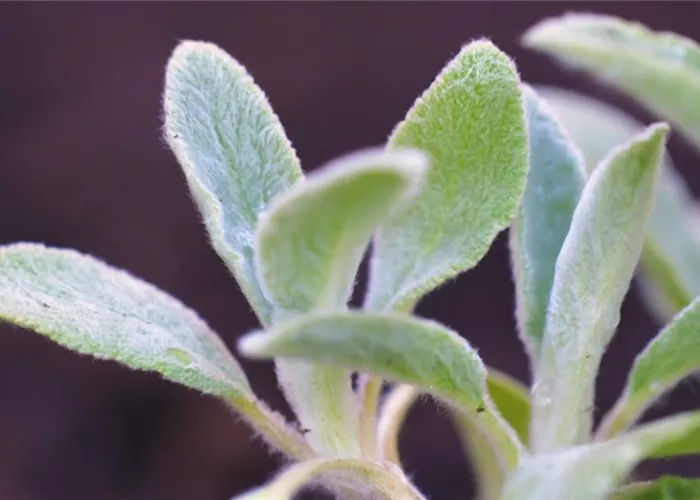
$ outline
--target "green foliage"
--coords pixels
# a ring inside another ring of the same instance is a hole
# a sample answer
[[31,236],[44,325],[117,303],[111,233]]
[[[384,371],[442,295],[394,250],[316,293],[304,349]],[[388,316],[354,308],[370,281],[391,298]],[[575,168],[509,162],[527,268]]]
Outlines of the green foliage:
[[534,367],[537,363],[545,327],[545,321],[555,270],[555,264],[563,243],[569,231],[572,217],[586,180],[586,175],[583,157],[548,111],[546,104],[531,88],[525,87],[524,92],[528,126],[530,155],[528,179],[522,203],[510,231],[511,252],[517,293],[516,304],[519,331],[528,349]]
[[[674,167],[670,157],[667,153],[664,157],[655,205],[642,254],[643,273],[639,276],[643,296],[661,322],[665,322],[691,302],[700,292],[700,232],[698,228],[698,205]],[[644,128],[641,124],[629,116],[607,104],[585,96],[552,88],[541,89],[537,91],[544,97],[575,143],[580,146],[587,160],[589,170],[593,169],[608,150],[628,140]]]
[[629,286],[641,250],[655,192],[658,170],[668,128],[664,125],[655,125],[625,145],[615,150],[595,169],[582,194],[557,261],[540,357],[533,389],[533,445],[537,451],[547,451],[586,442],[589,438],[595,379],[601,357],[618,324],[620,306]]
[[[700,453],[700,411],[632,427],[645,409],[681,380],[700,369],[700,245],[697,204],[663,152],[669,127],[663,123],[645,127],[612,107],[576,94],[523,84],[511,59],[487,40],[469,43],[450,61],[391,134],[385,148],[345,155],[304,179],[298,159],[266,97],[239,63],[213,44],[185,41],[176,48],[165,71],[165,136],[182,169],[212,242],[260,319],[261,329],[239,339],[239,351],[254,359],[275,359],[278,379],[297,421],[289,424],[257,398],[238,363],[202,319],[166,293],[92,257],[27,242],[0,247],[0,319],[33,330],[74,351],[162,374],[166,378],[226,401],[272,446],[293,461],[267,484],[236,498],[287,500],[308,486],[319,486],[344,499],[423,499],[402,468],[398,440],[409,409],[423,392],[443,402],[472,465],[481,500],[686,500],[700,496],[699,481],[673,477],[625,485],[639,461]],[[527,33],[523,41],[626,92],[700,144],[700,50],[692,41],[608,17],[571,15],[541,23]],[[442,324],[411,314],[415,304],[428,292],[476,265],[502,230],[511,223],[510,248],[515,286],[518,330],[530,356],[533,380],[531,389],[485,364],[467,340]],[[595,382],[601,358],[618,325],[620,308],[639,261],[642,290],[661,320],[673,319],[636,359],[621,397],[594,434],[591,424]],[[368,290],[362,309],[350,310],[347,304],[369,241],[373,241]],[[399,382],[381,399],[383,381]],[[352,374],[358,375],[358,391],[352,389]]]
[[254,235],[259,215],[273,198],[298,181],[302,175],[299,161],[267,99],[244,68],[221,49],[210,43],[188,41],[180,44],[174,52],[167,66],[164,91],[165,135],[182,168],[191,192],[201,213],[213,246],[233,274],[262,321],[268,323],[273,311],[261,290],[254,263]]
[[640,24],[625,21],[609,16],[582,14],[569,14],[564,16],[543,21],[530,29],[523,37],[523,43],[527,46],[549,54],[568,66],[588,71],[600,81],[626,92],[640,104],[673,124],[696,144],[700,145],[700,101],[696,98],[700,92],[700,49],[696,43],[684,37],[669,33],[655,33]]
[[423,190],[380,228],[375,236],[367,304],[369,308],[408,310],[427,292],[475,265],[487,251],[496,235],[509,224],[523,193],[527,168],[527,147],[526,124],[519,87],[519,79],[512,61],[489,42],[479,41],[468,45],[446,66],[393,132],[389,140],[389,147],[415,147],[430,155],[432,165]]

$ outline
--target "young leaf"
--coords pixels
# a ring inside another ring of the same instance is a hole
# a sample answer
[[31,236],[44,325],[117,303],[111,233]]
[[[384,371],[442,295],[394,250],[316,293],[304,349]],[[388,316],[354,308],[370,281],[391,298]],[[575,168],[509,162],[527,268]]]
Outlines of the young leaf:
[[641,249],[654,197],[660,159],[668,129],[664,124],[658,124],[648,128],[646,132],[615,151],[594,171],[585,188],[574,214],[570,229],[557,260],[540,359],[533,388],[533,428],[532,443],[536,451],[546,451],[587,441],[590,430],[594,384],[600,359],[618,323],[621,304],[629,286]]
[[274,200],[260,218],[256,236],[257,261],[262,287],[281,317],[313,310],[343,307],[351,295],[357,269],[374,230],[400,202],[416,193],[428,168],[427,157],[420,152],[407,150],[397,151],[369,150],[344,157],[331,163]]
[[351,459],[319,459],[302,462],[292,466],[281,473],[272,481],[268,485],[257,488],[242,495],[237,496],[232,500],[290,500],[306,486],[318,482],[320,478],[329,474],[340,475],[341,480],[351,483],[351,490],[364,490],[366,494],[365,498],[377,498],[387,500],[399,499],[404,500],[423,500],[424,498],[410,483],[399,470],[388,465],[365,460]]
[[694,41],[672,33],[655,33],[640,24],[629,22],[610,16],[583,14],[568,14],[563,16],[543,21],[531,28],[522,39],[525,46],[545,52],[565,64],[588,71],[601,81],[628,93],[640,104],[670,122],[700,147],[700,50]]
[[512,61],[489,42],[479,41],[466,46],[443,70],[434,82],[416,102],[405,119],[393,132],[388,147],[415,147],[428,153],[431,159],[431,167],[424,190],[380,228],[374,241],[367,300],[368,308],[408,310],[425,294],[445,281],[474,266],[485,254],[497,234],[508,225],[522,197],[527,169],[527,134],[518,76]]
[[566,449],[558,452],[536,455],[524,464],[506,484],[503,500],[537,500],[550,498],[560,500],[605,500],[625,478],[637,463],[648,458],[659,458],[683,454],[700,453],[700,411],[675,416],[643,426],[609,441]]
[[700,369],[700,298],[696,300],[684,310],[652,340],[637,358],[629,374],[623,394],[614,407],[604,420],[599,431],[600,438],[613,436],[623,431],[635,422],[650,405],[684,378]]
[[307,457],[310,451],[301,439],[284,427],[284,423],[257,401],[241,368],[218,337],[195,313],[161,290],[103,262],[71,250],[53,249],[36,244],[20,243],[0,248],[0,319],[33,330],[74,351],[122,363],[134,369],[154,371],[175,382],[227,400],[249,420],[274,445],[299,458]]
[[689,479],[673,476],[665,476],[657,480],[640,483],[634,483],[617,490],[610,500],[695,500],[700,498],[700,480],[696,479]]
[[[643,274],[640,281],[645,298],[661,321],[665,322],[690,303],[693,298],[700,294],[700,233],[697,222],[697,205],[692,195],[675,169],[669,156],[664,155],[656,200],[642,254]],[[577,145],[581,146],[590,171],[610,149],[628,140],[644,128],[641,124],[626,114],[609,105],[589,97],[553,88],[539,88],[538,92],[547,102],[554,113]]]
[[545,318],[553,280],[556,260],[569,229],[572,216],[586,181],[585,163],[581,154],[554,119],[545,102],[528,86],[522,86],[528,126],[530,155],[528,177],[522,203],[511,227],[510,236],[512,265],[516,288],[517,321],[520,335],[529,352],[533,369],[536,365],[545,325]]
[[210,43],[185,41],[176,48],[167,66],[164,97],[165,135],[183,170],[189,187],[201,213],[214,248],[234,275],[261,320],[266,324],[271,318],[271,309],[257,282],[253,259],[254,232],[259,214],[273,197],[282,192],[301,178],[302,174],[298,160],[278,120],[265,96],[242,66],[221,49]]
[[[288,317],[308,311],[344,308],[351,294],[358,266],[375,228],[398,204],[417,190],[427,168],[427,157],[418,151],[368,151],[354,154],[333,162],[271,202],[269,209],[260,216],[256,237],[256,261],[260,283],[278,318]],[[279,360],[277,364],[279,380],[303,427],[309,430],[306,437],[315,449],[327,456],[354,456],[359,454],[358,411],[349,372],[344,368],[315,366],[302,361]]]
[[257,358],[288,357],[375,374],[391,380],[404,382],[418,386],[456,409],[474,417],[493,439],[497,448],[501,452],[508,467],[513,468],[518,462],[523,448],[515,433],[499,414],[487,394],[485,368],[473,348],[457,334],[437,323],[401,314],[377,313],[338,312],[306,315],[273,326],[268,332],[248,334],[239,341],[239,348],[245,355]]

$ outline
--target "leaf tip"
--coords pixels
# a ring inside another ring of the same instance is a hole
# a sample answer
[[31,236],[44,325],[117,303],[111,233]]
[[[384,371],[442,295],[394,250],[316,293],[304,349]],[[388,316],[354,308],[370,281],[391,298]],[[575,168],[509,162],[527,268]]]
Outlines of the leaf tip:
[[244,356],[255,359],[261,359],[266,357],[269,334],[262,331],[256,331],[245,335],[238,340],[237,345],[238,351]]

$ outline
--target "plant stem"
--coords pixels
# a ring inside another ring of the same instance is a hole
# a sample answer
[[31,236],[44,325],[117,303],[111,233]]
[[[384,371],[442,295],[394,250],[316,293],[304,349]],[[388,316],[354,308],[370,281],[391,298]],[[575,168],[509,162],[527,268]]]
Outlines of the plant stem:
[[364,374],[360,374],[358,398],[361,404],[360,415],[360,433],[361,445],[363,452],[367,458],[377,458],[377,416],[380,396],[383,384],[383,378],[374,375]]

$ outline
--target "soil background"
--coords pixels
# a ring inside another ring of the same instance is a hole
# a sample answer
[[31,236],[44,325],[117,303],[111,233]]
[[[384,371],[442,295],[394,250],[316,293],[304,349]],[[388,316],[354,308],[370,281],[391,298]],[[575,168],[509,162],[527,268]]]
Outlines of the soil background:
[[[257,325],[235,283],[210,247],[176,162],[161,138],[161,94],[165,62],[179,39],[201,39],[216,42],[246,65],[269,97],[308,171],[354,148],[381,144],[415,99],[464,42],[486,35],[515,59],[525,81],[559,85],[587,92],[622,106],[647,122],[652,119],[624,98],[517,46],[517,36],[540,18],[570,11],[596,11],[619,15],[700,40],[700,3],[690,2],[453,2],[165,3],[0,3],[0,244],[23,240],[76,248],[149,280],[196,309],[232,347],[236,338]],[[148,374],[130,372],[114,364],[79,356],[19,328],[1,326],[0,331],[0,500],[224,500],[267,479],[277,463],[221,403]],[[527,362],[514,330],[512,285],[505,236],[501,235],[481,265],[423,300],[417,313],[443,322],[466,335],[489,364],[527,381]],[[449,422],[437,408],[426,401],[412,413],[402,444],[408,469],[422,489],[433,499],[463,499],[473,486]],[[659,329],[632,289],[625,302],[620,329],[605,358],[599,385],[598,416],[615,401],[633,357]],[[277,408],[285,409],[269,364],[242,361],[260,395]],[[671,143],[674,159],[697,195],[700,191],[698,157],[676,133]],[[687,382],[649,414],[649,418],[698,406],[697,382]],[[667,471],[697,475],[698,460],[645,464],[638,473],[645,478]]]

